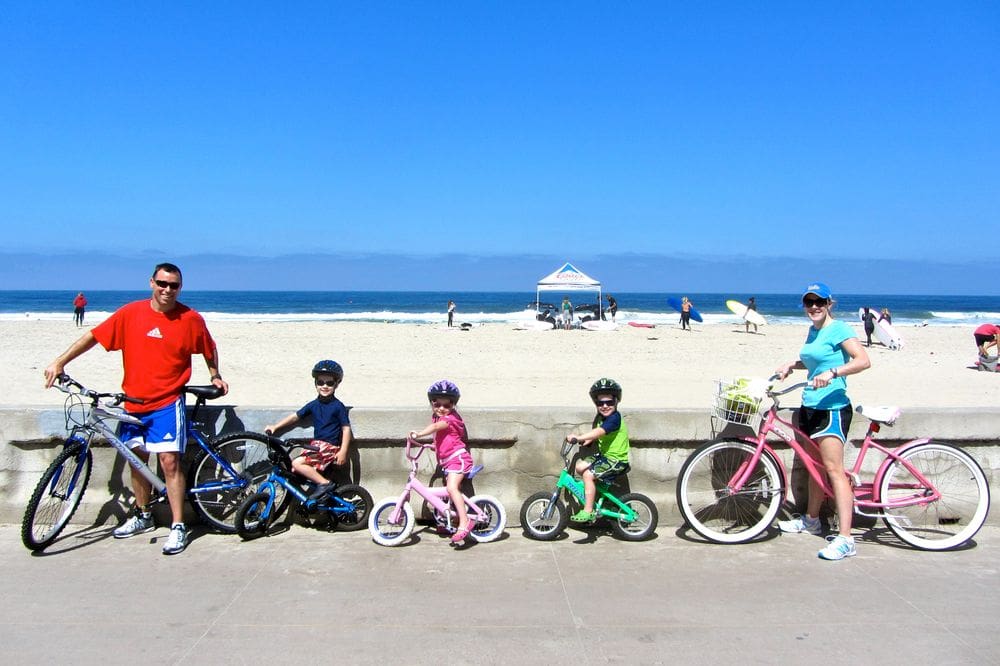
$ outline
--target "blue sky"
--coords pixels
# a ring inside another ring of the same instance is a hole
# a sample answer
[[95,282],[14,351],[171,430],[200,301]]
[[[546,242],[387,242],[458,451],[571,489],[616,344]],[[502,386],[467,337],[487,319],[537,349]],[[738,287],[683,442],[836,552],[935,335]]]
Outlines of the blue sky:
[[[893,258],[918,278],[959,293],[993,292],[1000,261],[1000,4],[994,3],[630,3],[19,3],[6,3],[0,21],[0,221],[7,230],[1,250],[18,270],[5,272],[8,288],[46,285],[54,278],[34,271],[32,256],[98,251],[120,257],[223,255],[266,258],[270,267],[292,266],[298,253],[375,257],[336,277],[344,288],[379,287],[378,276],[393,260],[452,254],[491,258],[537,255],[554,268],[567,259],[586,267],[635,253],[717,265],[737,260],[756,265],[761,279],[783,256],[836,268],[838,259]],[[933,279],[934,267],[967,263],[971,269],[948,271],[948,288]],[[274,275],[244,275],[246,288],[265,288]],[[91,261],[93,278],[112,273]]]

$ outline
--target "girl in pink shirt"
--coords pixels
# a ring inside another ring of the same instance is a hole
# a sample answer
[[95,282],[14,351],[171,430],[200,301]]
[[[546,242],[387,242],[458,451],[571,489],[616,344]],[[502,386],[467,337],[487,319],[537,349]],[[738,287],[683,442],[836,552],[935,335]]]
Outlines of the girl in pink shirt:
[[460,397],[460,391],[455,384],[447,380],[441,380],[431,385],[426,393],[431,404],[433,414],[431,423],[421,431],[410,431],[410,437],[415,439],[433,434],[437,459],[440,466],[446,477],[446,487],[458,516],[458,529],[450,541],[457,543],[464,541],[468,536],[471,529],[465,504],[460,487],[466,475],[472,470],[473,461],[468,449],[468,440],[466,428],[462,418],[455,408]]

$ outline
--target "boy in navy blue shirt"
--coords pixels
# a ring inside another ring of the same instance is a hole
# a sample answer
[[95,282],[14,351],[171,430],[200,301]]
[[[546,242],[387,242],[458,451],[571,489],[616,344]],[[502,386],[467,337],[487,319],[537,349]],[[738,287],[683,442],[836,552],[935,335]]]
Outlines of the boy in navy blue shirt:
[[274,425],[266,426],[266,430],[279,435],[310,416],[313,420],[314,439],[309,443],[318,450],[308,451],[292,460],[292,468],[296,473],[317,484],[309,499],[318,499],[335,486],[321,474],[329,464],[343,465],[347,462],[351,437],[351,429],[347,410],[343,403],[333,395],[343,378],[343,370],[337,362],[325,359],[315,365],[312,372],[318,396],[296,412],[284,418]]

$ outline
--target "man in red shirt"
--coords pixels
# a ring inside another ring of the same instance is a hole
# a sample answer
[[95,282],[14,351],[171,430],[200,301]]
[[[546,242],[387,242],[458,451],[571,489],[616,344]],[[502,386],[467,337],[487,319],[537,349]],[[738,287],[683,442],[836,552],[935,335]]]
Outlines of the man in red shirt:
[[[187,546],[188,535],[183,520],[183,507],[186,485],[181,460],[186,444],[186,415],[181,388],[190,380],[192,355],[199,354],[204,357],[213,384],[228,393],[228,386],[219,373],[218,355],[215,344],[201,315],[176,300],[183,283],[181,271],[175,264],[163,263],[156,266],[150,279],[151,298],[127,304],[77,340],[44,371],[47,388],[52,386],[67,364],[99,343],[108,351],[121,351],[124,371],[122,389],[128,396],[142,400],[142,404],[125,403],[125,409],[143,421],[143,427],[122,424],[120,437],[134,449],[139,457],[148,461],[149,453],[156,453],[165,480],[172,517],[171,531],[163,548],[165,554],[179,553]],[[136,505],[134,515],[114,531],[115,538],[126,538],[155,529],[148,506],[152,488],[143,476],[133,469],[131,476]]]

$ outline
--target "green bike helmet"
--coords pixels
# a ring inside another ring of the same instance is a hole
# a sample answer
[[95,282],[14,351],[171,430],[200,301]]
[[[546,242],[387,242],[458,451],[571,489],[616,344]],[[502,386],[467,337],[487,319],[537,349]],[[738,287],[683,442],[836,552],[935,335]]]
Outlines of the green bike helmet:
[[616,401],[620,402],[622,397],[622,388],[615,380],[607,378],[601,378],[592,385],[589,392],[592,401],[596,404],[598,394],[609,394],[613,396]]

